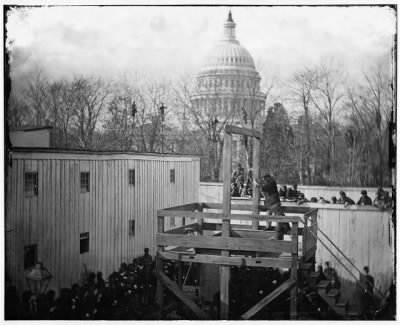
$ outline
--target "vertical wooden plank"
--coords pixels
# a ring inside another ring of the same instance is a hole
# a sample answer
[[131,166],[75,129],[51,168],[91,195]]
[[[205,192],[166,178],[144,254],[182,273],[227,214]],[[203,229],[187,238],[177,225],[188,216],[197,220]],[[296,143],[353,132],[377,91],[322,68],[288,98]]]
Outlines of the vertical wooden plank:
[[[304,220],[303,235],[302,241],[303,251],[303,256],[305,256],[305,254],[307,251],[311,246],[308,242],[308,224],[309,216],[304,216]],[[303,257],[303,262],[308,262],[304,259]]]
[[291,320],[295,320],[297,318],[297,280],[298,258],[298,223],[293,221],[292,226],[292,242],[293,248],[292,255],[291,276],[291,280],[295,281],[296,283],[292,288],[291,290],[290,309],[290,316]]
[[[223,161],[223,214],[229,214],[231,210],[231,193],[230,182],[232,166],[232,136],[226,132],[224,134]],[[220,318],[223,320],[227,320],[229,317],[229,293],[230,271],[230,266],[220,266]],[[222,219],[222,237],[230,237],[230,219]],[[223,256],[229,256],[229,251],[222,251],[221,254]]]
[[[255,180],[259,180],[259,169],[260,149],[260,139],[254,138],[253,139],[253,179]],[[260,189],[258,187],[254,181],[253,183],[253,196],[252,209],[254,214],[259,214]],[[254,230],[258,230],[259,222],[257,221],[252,221],[252,229]]]

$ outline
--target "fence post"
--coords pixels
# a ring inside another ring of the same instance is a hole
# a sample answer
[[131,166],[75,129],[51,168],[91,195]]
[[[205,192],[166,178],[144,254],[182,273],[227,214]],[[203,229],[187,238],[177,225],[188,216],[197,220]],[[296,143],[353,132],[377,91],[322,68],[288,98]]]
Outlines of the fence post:
[[297,291],[298,285],[297,281],[298,267],[298,223],[293,221],[292,226],[292,255],[291,276],[291,280],[295,281],[295,283],[291,290],[290,307],[290,319],[293,320],[297,319]]

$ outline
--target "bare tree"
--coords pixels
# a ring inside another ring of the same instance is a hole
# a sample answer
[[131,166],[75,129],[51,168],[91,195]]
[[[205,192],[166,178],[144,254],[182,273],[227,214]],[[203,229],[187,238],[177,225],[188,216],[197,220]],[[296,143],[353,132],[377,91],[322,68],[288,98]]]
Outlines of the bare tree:
[[390,112],[392,105],[390,83],[390,78],[384,75],[380,66],[377,66],[368,73],[364,73],[364,77],[363,84],[351,89],[347,88],[347,104],[351,109],[352,113],[351,117],[353,133],[359,137],[353,136],[354,141],[352,153],[353,157],[351,167],[353,171],[357,163],[356,158],[363,159],[368,166],[362,166],[369,169],[368,179],[363,182],[370,183],[377,183],[382,184],[390,176],[385,174],[386,166],[388,166],[388,124],[390,120]]
[[95,132],[99,126],[99,122],[103,116],[103,112],[110,94],[111,90],[109,83],[99,79],[79,77],[74,79],[73,84],[74,84],[73,88],[75,92],[76,100],[74,110],[74,119],[73,123],[77,130],[77,136],[79,147],[87,149],[96,149],[98,140],[95,139]]
[[[289,90],[289,95],[295,103],[301,105],[304,112],[304,118],[302,118],[301,131],[301,135],[298,162],[299,160],[299,171],[300,183],[303,183],[303,161],[304,159],[306,164],[305,168],[308,176],[308,183],[312,185],[311,166],[312,150],[311,145],[310,106],[312,103],[312,91],[315,89],[317,80],[317,71],[305,68],[297,72],[293,77],[288,86]],[[305,147],[303,150],[303,136],[305,132]]]
[[335,173],[336,155],[335,151],[336,121],[340,112],[341,107],[344,94],[344,89],[343,85],[344,81],[344,76],[342,71],[332,65],[321,65],[318,69],[318,76],[315,88],[312,92],[311,99],[321,118],[324,124],[327,136],[328,158],[329,163],[328,167],[329,181],[331,184],[335,178]]
[[117,147],[121,150],[131,150],[134,148],[135,138],[136,117],[137,113],[137,106],[132,89],[127,81],[123,81],[114,85],[113,90],[108,106],[108,114],[104,127],[112,136],[111,143],[107,144],[113,147]]
[[47,90],[46,92],[48,82],[41,69],[37,68],[32,72],[28,76],[27,81],[28,79],[27,85],[24,91],[24,95],[26,102],[28,106],[32,111],[32,118],[30,122],[36,126],[41,126],[46,125],[49,117],[49,112],[46,106],[47,94]]

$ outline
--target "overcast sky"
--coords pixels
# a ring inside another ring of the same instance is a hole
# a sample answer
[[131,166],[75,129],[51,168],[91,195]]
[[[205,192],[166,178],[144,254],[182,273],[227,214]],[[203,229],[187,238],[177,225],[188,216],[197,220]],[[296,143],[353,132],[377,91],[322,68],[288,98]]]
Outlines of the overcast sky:
[[76,74],[89,74],[110,77],[142,71],[158,76],[174,76],[183,72],[196,73],[206,56],[223,34],[223,26],[230,8],[236,25],[237,38],[251,53],[263,77],[274,75],[282,80],[301,67],[316,64],[323,58],[333,57],[342,64],[349,74],[364,70],[377,61],[389,64],[393,37],[395,30],[395,13],[387,7],[230,7],[223,6],[209,7],[140,7],[136,6],[114,7],[61,7],[15,8],[9,14],[7,26],[7,42],[11,55],[13,76],[20,77],[36,67],[40,67],[52,78],[70,77]]

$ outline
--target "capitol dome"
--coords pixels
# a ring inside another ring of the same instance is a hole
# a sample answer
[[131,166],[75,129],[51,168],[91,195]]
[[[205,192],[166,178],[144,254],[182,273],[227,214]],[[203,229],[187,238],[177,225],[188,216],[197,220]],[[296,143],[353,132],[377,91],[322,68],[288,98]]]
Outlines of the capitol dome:
[[226,67],[228,69],[233,67],[249,69],[255,71],[255,66],[254,61],[250,53],[236,40],[235,31],[236,24],[234,22],[232,18],[231,12],[229,12],[228,18],[224,26],[225,34],[224,32],[224,37],[209,54],[201,71],[205,71],[209,69],[222,68]]
[[211,112],[219,117],[229,117],[229,123],[240,124],[240,117],[245,109],[247,115],[252,117],[253,121],[257,117],[264,114],[265,95],[260,90],[260,84],[261,78],[255,67],[254,61],[249,51],[242,46],[236,38],[235,31],[236,25],[233,20],[231,12],[229,12],[228,18],[224,25],[224,35],[223,37],[205,59],[205,63],[199,72],[196,79],[197,84],[196,92],[191,96],[191,100],[194,107],[206,114]]

